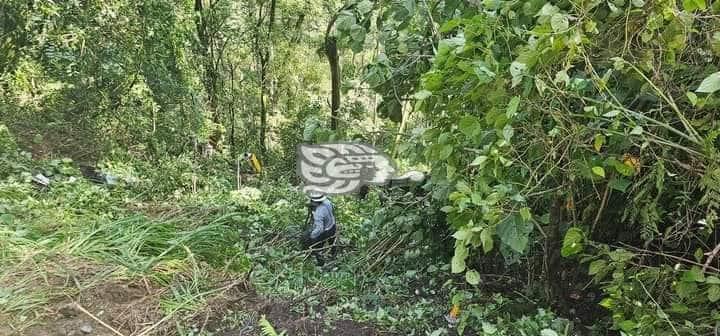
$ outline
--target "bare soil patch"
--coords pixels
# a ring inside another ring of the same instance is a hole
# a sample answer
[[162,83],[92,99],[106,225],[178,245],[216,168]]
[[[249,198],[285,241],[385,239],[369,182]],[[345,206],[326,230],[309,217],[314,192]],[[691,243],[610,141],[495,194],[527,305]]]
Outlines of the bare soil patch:
[[[3,323],[3,316],[0,316],[0,336],[49,336],[137,336],[163,319],[164,315],[160,308],[160,299],[167,289],[151,285],[148,281],[115,279],[79,290],[75,295],[55,298],[42,307],[35,324],[27,328],[15,330]],[[192,330],[197,334],[203,331],[213,335],[238,336],[262,335],[257,324],[261,316],[265,316],[278,332],[285,331],[287,335],[309,336],[313,335],[354,336],[369,336],[394,335],[369,324],[348,320],[328,321],[312,316],[306,316],[293,310],[292,304],[299,304],[264,297],[242,282],[234,282],[238,284],[229,286],[220,284],[216,287],[228,286],[228,289],[209,299],[198,311],[176,315],[153,328],[147,335],[178,335],[175,321],[187,330]],[[70,292],[64,286],[74,286],[73,282],[54,281],[56,292]],[[106,327],[103,323],[115,329],[118,333]],[[316,307],[315,311],[321,311],[323,307]]]

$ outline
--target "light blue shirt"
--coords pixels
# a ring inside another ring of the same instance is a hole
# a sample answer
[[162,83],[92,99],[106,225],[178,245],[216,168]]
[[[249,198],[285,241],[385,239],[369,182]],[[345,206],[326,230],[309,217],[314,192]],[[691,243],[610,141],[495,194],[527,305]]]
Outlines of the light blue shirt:
[[333,212],[333,205],[330,201],[326,199],[317,206],[313,212],[313,228],[310,234],[310,238],[314,239],[318,237],[323,233],[331,229],[335,226],[335,218]]

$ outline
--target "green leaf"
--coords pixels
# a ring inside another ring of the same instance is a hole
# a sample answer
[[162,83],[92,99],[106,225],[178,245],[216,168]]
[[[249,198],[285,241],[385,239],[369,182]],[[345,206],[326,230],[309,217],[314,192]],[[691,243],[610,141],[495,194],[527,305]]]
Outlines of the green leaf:
[[506,115],[508,119],[513,118],[516,114],[519,106],[520,100],[521,99],[517,96],[516,96],[512,98],[507,107],[506,114]]
[[612,309],[612,306],[613,308],[615,302],[614,299],[610,298],[604,298],[599,304],[599,305],[608,309]]
[[503,137],[506,142],[510,142],[511,139],[514,134],[514,130],[512,126],[509,124],[507,124],[503,129]]
[[372,10],[373,6],[372,2],[369,0],[364,0],[357,3],[356,7],[359,13],[363,14],[367,14],[368,13]]
[[356,24],[356,20],[355,16],[346,12],[343,12],[343,13],[339,15],[336,21],[335,25],[337,30],[342,31],[350,31],[352,26]]
[[460,119],[458,124],[459,130],[468,137],[474,137],[480,133],[482,129],[480,124],[476,117],[470,116],[465,116]]
[[493,236],[492,238],[493,233],[491,229],[487,228],[481,232],[480,236],[483,248],[484,253],[488,253],[489,252],[493,249],[494,245]]
[[456,189],[460,192],[467,194],[468,194],[472,193],[472,189],[469,186],[465,181],[458,181],[456,185]]
[[604,135],[600,134],[596,134],[594,138],[594,146],[595,150],[599,152],[606,141],[606,137]]
[[478,205],[482,204],[482,198],[481,194],[477,193],[478,192],[473,192],[471,195],[471,200],[473,204]]
[[454,148],[452,145],[448,144],[441,146],[439,153],[439,159],[442,160],[446,160],[452,153],[454,149]]
[[525,63],[517,62],[519,61],[515,61],[511,63],[509,71],[510,71],[512,77],[512,81],[511,86],[514,87],[518,85],[522,80],[527,71],[527,66]]
[[361,52],[364,45],[365,40],[367,31],[361,26],[357,24],[353,24],[350,29],[350,36],[352,40],[351,48],[353,52],[357,53]]
[[637,327],[637,323],[631,320],[625,320],[621,322],[618,325],[622,330],[626,332],[630,332]]
[[614,177],[609,183],[610,187],[614,189],[615,190],[622,192],[626,192],[631,183],[630,181],[624,178],[620,177]]
[[618,13],[619,11],[619,10],[616,5],[609,1],[607,3],[608,7],[612,13]]
[[457,231],[453,234],[453,236],[456,240],[463,241],[467,241],[468,239],[472,234],[472,232],[466,229],[462,229]]
[[705,0],[683,0],[683,8],[687,11],[693,11],[699,9],[703,10],[707,8]]
[[594,261],[590,263],[589,268],[588,274],[591,275],[595,275],[601,272],[607,267],[607,262],[604,260],[600,259]]
[[688,306],[684,304],[673,302],[675,303],[671,303],[671,307],[670,311],[675,313],[682,314],[686,314],[689,310]]
[[7,224],[5,225],[10,225],[13,223],[13,219],[14,219],[13,215],[5,213],[7,214],[4,214],[0,215],[0,223]]
[[454,255],[451,261],[451,273],[460,273],[464,271],[466,267],[465,259],[467,258],[468,252],[467,248],[463,242],[456,242],[455,251]]
[[547,329],[548,328],[541,330],[540,336],[558,336],[557,332],[551,329]]
[[635,255],[631,252],[627,251],[623,249],[617,249],[619,250],[614,250],[609,253],[608,254],[612,261],[623,263],[632,259]]
[[694,266],[689,270],[684,272],[682,277],[682,281],[693,282],[704,282],[705,280],[704,274],[699,266]]
[[553,81],[555,83],[563,83],[566,87],[570,84],[570,79],[568,75],[566,70],[562,70],[558,72],[557,72]]
[[480,166],[480,168],[484,167],[485,164],[488,158],[487,156],[477,156],[470,164],[470,166]]
[[612,110],[602,115],[605,117],[610,118],[611,118],[616,116],[620,114],[620,111],[618,110]]
[[699,86],[695,91],[701,93],[713,93],[720,90],[720,72],[716,72],[707,77],[703,80]]
[[266,319],[265,315],[261,315],[261,317],[258,323],[263,335],[272,336],[279,336],[279,335],[274,328],[270,322]]
[[695,251],[694,255],[695,259],[698,263],[702,261],[704,254],[702,248],[697,248]]
[[613,158],[606,160],[606,163],[610,165],[619,173],[625,176],[633,176],[636,172],[634,167],[629,163],[627,164],[623,162],[621,162]]
[[471,64],[473,64],[473,72],[477,75],[478,79],[478,84],[483,84],[491,82],[496,75],[493,71],[492,72],[486,62],[480,61],[475,61]]
[[631,0],[633,6],[640,8],[644,7],[645,3],[645,1],[643,0]]
[[643,132],[643,128],[640,126],[636,126],[631,130],[630,134],[633,135],[641,135]]
[[697,290],[697,282],[681,281],[676,284],[675,290],[679,297],[685,299],[692,297],[696,292]]
[[465,275],[466,280],[469,284],[474,285],[478,285],[480,282],[480,276],[478,272],[474,270],[468,270]]
[[[424,88],[430,91],[435,91],[440,90],[443,86],[443,73],[438,71],[429,71],[423,75],[421,80]],[[382,83],[382,82],[385,79],[377,81],[373,86],[376,86]]]
[[440,31],[441,33],[445,33],[449,32],[459,26],[462,22],[463,21],[459,18],[455,18],[446,22],[440,27]]
[[443,206],[440,210],[445,213],[449,213],[453,211],[454,209],[454,207],[450,206]]
[[600,176],[601,177],[605,177],[605,172],[604,168],[598,166],[594,166],[593,168],[592,166],[592,172],[596,175]]
[[561,254],[563,257],[567,257],[575,255],[581,252],[584,248],[583,242],[584,240],[584,234],[582,230],[578,228],[574,227],[567,231],[563,240],[563,245],[561,249]]
[[553,5],[549,2],[546,2],[545,4],[535,16],[544,17],[552,16],[553,15],[559,12],[559,8]]
[[532,217],[530,209],[527,207],[522,207],[519,212],[521,216],[521,218],[525,221],[529,221]]
[[482,330],[485,335],[492,335],[496,333],[497,331],[497,326],[494,324],[490,323],[486,321],[483,321],[482,324]]
[[708,298],[709,301],[714,303],[720,300],[720,286],[716,285],[713,285],[709,287],[707,292]]
[[415,9],[415,0],[404,0],[403,3],[403,4],[405,8],[410,14],[411,15],[414,13]]
[[558,13],[552,15],[550,22],[551,22],[551,26],[554,32],[558,33],[559,32],[563,32],[567,30],[569,26],[569,22],[568,17],[566,14]]
[[418,100],[423,100],[431,96],[432,94],[433,93],[427,90],[420,90],[413,95],[414,98]]
[[528,223],[513,215],[506,218],[497,225],[496,231],[502,242],[516,252],[521,253],[524,251],[527,246],[530,232],[531,232],[533,227],[532,223]]
[[709,284],[720,284],[720,278],[719,278],[715,276],[708,276],[706,279],[706,283]]
[[698,99],[696,94],[692,92],[688,91],[686,94],[686,95],[692,106],[696,106],[697,104],[697,99]]

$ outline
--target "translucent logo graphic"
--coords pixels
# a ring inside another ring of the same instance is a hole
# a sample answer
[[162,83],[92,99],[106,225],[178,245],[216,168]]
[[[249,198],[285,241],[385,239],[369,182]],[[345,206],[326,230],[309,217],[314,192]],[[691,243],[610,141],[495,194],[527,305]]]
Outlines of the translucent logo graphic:
[[397,169],[390,157],[370,145],[358,143],[328,143],[324,144],[302,144],[297,147],[297,171],[299,175],[305,182],[304,191],[317,191],[329,194],[345,194],[354,192],[364,185],[380,185],[392,178]]

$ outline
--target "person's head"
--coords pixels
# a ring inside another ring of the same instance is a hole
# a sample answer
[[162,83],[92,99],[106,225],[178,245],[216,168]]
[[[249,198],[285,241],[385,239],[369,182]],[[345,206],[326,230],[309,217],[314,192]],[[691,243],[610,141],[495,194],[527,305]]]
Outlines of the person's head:
[[307,194],[311,206],[316,206],[320,204],[327,199],[326,195],[324,193],[315,191],[312,191]]

